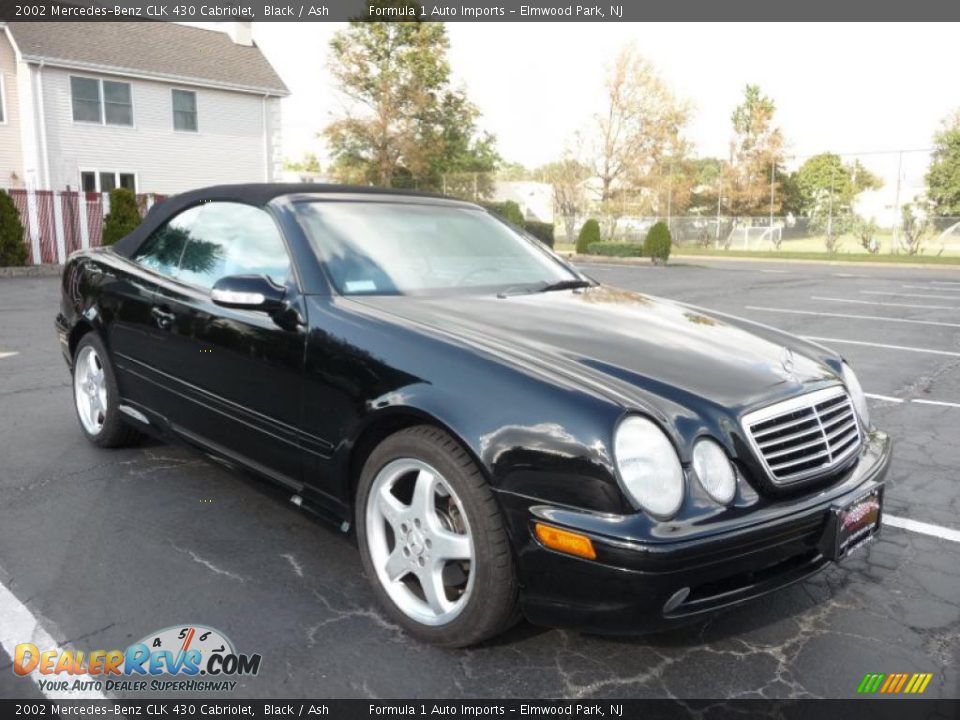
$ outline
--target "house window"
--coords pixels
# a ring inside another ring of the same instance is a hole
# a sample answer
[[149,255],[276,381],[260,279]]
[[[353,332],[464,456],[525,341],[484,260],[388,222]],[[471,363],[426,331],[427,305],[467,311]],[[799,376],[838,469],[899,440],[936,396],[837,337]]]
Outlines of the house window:
[[189,131],[196,132],[198,128],[197,105],[197,97],[196,92],[173,89],[172,94],[173,117],[174,129],[177,131]]
[[82,192],[108,192],[119,187],[136,192],[136,175],[132,173],[88,170],[80,173]]
[[127,83],[90,78],[70,76],[73,116],[74,122],[84,122],[124,126],[133,126],[133,119],[131,85]]

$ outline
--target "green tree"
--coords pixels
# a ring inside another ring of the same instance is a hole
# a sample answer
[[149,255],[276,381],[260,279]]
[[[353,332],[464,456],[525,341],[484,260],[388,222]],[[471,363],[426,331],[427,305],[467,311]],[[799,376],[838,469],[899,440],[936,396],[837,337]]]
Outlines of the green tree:
[[648,231],[644,241],[643,250],[643,255],[650,258],[654,264],[664,264],[668,261],[671,249],[672,241],[670,230],[666,223],[662,221],[658,221]]
[[746,85],[743,100],[734,110],[731,116],[733,131],[730,154],[723,184],[723,190],[730,212],[737,216],[763,216],[771,211],[771,179],[773,179],[773,213],[782,212],[782,193],[777,193],[777,177],[783,163],[783,137],[780,128],[775,126],[774,119],[776,107],[774,101],[763,93],[758,85]]
[[24,241],[24,229],[20,219],[19,212],[10,196],[0,189],[0,267],[25,265],[28,257],[28,249]]
[[587,254],[590,245],[601,240],[599,224],[597,220],[592,218],[587,220],[581,228],[577,239],[575,249],[576,253],[582,255]]
[[822,153],[806,160],[795,175],[796,190],[800,214],[810,219],[810,229],[816,232],[825,232],[829,238],[850,230],[855,219],[853,205],[859,194],[868,189],[877,189],[882,186],[882,181],[857,161],[846,165],[838,154]]
[[304,155],[302,159],[297,161],[286,160],[284,163],[284,169],[297,172],[303,172],[317,174],[321,173],[321,165],[315,153],[309,152]]
[[327,141],[333,162],[330,173],[342,181],[387,186],[411,186],[440,190],[444,173],[492,172],[498,161],[492,136],[478,133],[475,125],[480,113],[463,92],[450,86],[451,71],[447,57],[449,42],[444,24],[419,21],[421,6],[412,0],[374,0],[372,7],[412,8],[416,14],[411,22],[385,22],[371,15],[350,22],[347,28],[336,33],[331,41],[330,70],[347,105],[345,114],[328,125],[322,133]]
[[130,233],[140,223],[141,219],[135,194],[127,188],[117,188],[109,192],[110,211],[104,219],[102,235],[102,245],[112,245]]
[[940,131],[934,136],[934,150],[926,178],[928,189],[927,195],[932,204],[934,214],[941,216],[960,216],[960,109],[944,121]]

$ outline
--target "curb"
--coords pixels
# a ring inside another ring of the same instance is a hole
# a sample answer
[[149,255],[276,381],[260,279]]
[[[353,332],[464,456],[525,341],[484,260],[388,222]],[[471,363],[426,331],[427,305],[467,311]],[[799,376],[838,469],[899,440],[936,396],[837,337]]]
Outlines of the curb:
[[51,264],[45,264],[41,265],[36,265],[9,267],[0,267],[0,279],[4,278],[19,277],[57,277],[61,275],[63,269],[63,265]]
[[[899,262],[887,262],[778,258],[741,257],[671,254],[670,258],[689,262],[698,261],[743,262],[788,264],[792,263],[847,267],[888,268],[909,268],[914,269],[960,271],[960,263],[950,264]],[[632,258],[585,255],[578,255],[574,253],[560,253],[567,259],[575,263],[654,267],[647,258]]]

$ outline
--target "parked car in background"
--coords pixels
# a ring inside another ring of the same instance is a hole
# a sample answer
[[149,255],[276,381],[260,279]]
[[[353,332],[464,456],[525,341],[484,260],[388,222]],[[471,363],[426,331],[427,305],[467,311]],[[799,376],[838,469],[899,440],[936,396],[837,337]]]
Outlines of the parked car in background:
[[75,253],[64,268],[58,335],[73,376],[74,402],[83,433],[96,445],[115,448],[148,433],[189,443],[285,487],[294,500],[356,532],[362,566],[390,618],[426,642],[465,647],[491,637],[524,616],[535,623],[617,633],[647,631],[689,621],[809,577],[871,538],[879,529],[891,440],[872,426],[861,385],[840,356],[822,346],[750,322],[594,282],[540,244],[475,205],[434,196],[335,186],[242,185],[202,189],[159,202],[134,233],[112,247]]

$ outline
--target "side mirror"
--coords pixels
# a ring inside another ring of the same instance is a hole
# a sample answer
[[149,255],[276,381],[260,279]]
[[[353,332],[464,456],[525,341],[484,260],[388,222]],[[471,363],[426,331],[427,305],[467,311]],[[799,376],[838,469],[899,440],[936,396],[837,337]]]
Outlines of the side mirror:
[[271,313],[278,311],[284,307],[285,289],[274,284],[270,279],[263,275],[237,275],[222,277],[215,283],[211,291],[211,298],[214,303],[223,307],[261,311]]

